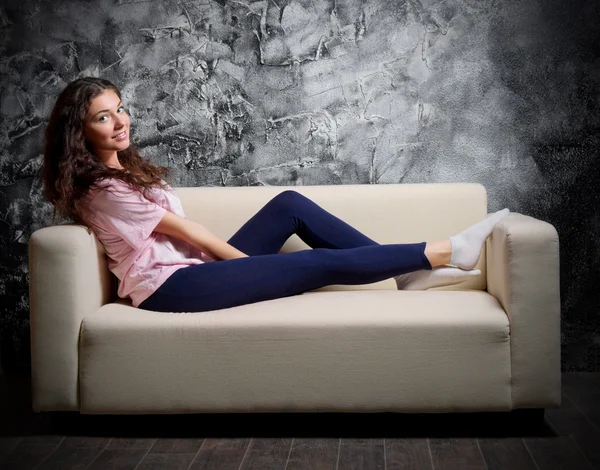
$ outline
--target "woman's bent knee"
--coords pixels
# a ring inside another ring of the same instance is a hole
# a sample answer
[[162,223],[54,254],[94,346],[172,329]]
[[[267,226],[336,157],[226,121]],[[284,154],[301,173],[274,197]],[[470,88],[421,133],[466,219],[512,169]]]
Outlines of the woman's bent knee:
[[293,190],[285,190],[277,195],[273,198],[271,200],[269,204],[271,205],[275,205],[280,208],[286,209],[296,202],[299,198],[303,197],[301,194]]
[[298,192],[294,190],[285,190],[273,198],[281,201],[294,200],[298,198],[298,197],[302,195]]

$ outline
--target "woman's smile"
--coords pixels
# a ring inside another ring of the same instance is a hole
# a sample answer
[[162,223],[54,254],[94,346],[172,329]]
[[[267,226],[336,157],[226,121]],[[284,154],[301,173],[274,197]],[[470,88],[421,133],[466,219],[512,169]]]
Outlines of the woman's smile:
[[120,141],[125,140],[128,136],[128,135],[127,131],[123,131],[114,137],[115,140]]

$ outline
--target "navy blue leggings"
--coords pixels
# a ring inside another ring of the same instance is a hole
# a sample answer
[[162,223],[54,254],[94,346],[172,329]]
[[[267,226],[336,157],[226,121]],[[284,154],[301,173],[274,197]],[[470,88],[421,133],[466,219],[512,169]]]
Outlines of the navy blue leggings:
[[[220,309],[295,295],[331,284],[355,285],[377,282],[402,274],[432,267],[424,253],[426,242],[410,244],[378,244],[296,191],[286,190],[274,197],[238,230],[227,243],[250,256],[243,258],[210,262],[179,269],[172,275],[148,298],[138,306],[143,309],[166,312],[199,312]],[[311,249],[288,253],[278,253],[291,234],[297,234]]]

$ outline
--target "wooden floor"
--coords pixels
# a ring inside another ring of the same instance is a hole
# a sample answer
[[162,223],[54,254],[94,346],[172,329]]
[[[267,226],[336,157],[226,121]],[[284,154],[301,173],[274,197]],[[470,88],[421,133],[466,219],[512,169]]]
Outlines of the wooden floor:
[[460,469],[540,469],[600,469],[600,373],[564,373],[563,378],[563,401],[560,409],[547,409],[543,421],[533,424],[527,419],[501,413],[401,414],[388,413],[308,414],[233,414],[133,416],[101,416],[72,413],[32,413],[30,407],[30,381],[28,377],[0,377],[0,470],[57,469],[61,470],[158,469],[241,469],[280,470],[319,469]]

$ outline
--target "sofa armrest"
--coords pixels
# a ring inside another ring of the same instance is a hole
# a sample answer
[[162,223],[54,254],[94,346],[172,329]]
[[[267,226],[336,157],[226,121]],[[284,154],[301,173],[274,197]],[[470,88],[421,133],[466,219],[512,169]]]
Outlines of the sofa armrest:
[[29,273],[32,403],[33,411],[79,411],[78,382],[78,345],[80,328],[83,317],[97,310],[103,305],[110,302],[115,290],[115,278],[108,268],[108,259],[103,247],[94,234],[90,234],[83,225],[69,224],[42,228],[32,234],[29,241]]
[[561,337],[560,328],[561,314],[560,291],[559,248],[558,233],[552,224],[518,213],[510,213],[496,225],[491,236],[486,243],[487,265],[487,291],[500,302],[508,317],[510,328],[512,408],[528,408],[559,407],[561,402]]

